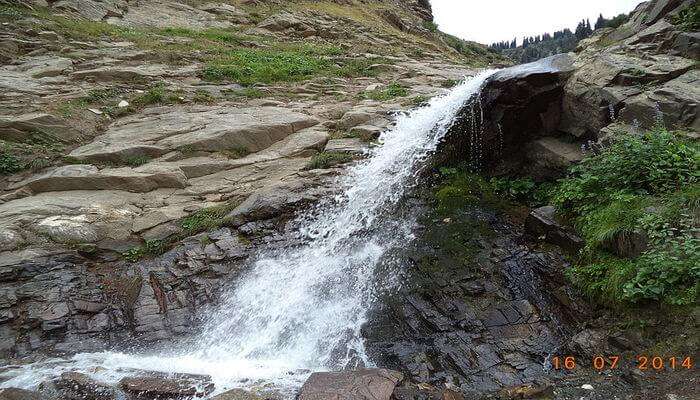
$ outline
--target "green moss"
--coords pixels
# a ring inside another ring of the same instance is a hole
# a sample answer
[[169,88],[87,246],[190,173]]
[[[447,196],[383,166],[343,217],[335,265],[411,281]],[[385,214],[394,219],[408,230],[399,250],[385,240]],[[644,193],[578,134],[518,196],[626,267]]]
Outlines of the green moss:
[[352,161],[352,156],[344,153],[323,152],[316,155],[312,157],[312,158],[306,166],[305,169],[309,170],[316,169],[325,169],[330,168],[334,166]]
[[691,32],[697,32],[700,28],[700,5],[696,4],[692,4],[683,9],[676,15],[671,18],[672,23],[680,28],[681,30]]

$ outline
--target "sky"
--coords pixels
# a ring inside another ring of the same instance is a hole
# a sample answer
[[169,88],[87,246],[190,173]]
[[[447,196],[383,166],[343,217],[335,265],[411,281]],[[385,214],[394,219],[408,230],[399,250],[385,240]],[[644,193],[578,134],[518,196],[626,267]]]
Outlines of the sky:
[[642,0],[431,0],[435,21],[441,30],[464,39],[487,44],[517,38],[520,46],[523,36],[535,36],[569,27],[573,32],[579,20],[589,17],[592,26],[600,13],[608,18],[634,9]]

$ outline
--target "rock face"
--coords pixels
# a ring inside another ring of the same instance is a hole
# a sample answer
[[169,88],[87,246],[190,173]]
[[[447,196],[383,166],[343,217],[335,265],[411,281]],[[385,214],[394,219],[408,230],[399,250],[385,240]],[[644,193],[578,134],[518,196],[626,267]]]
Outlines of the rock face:
[[466,149],[471,164],[484,167],[498,166],[498,172],[524,173],[542,179],[556,177],[567,166],[581,158],[574,148],[589,141],[610,140],[611,125],[627,131],[634,129],[648,129],[661,122],[669,128],[697,131],[700,127],[698,116],[700,96],[694,46],[690,45],[692,35],[673,25],[672,17],[693,2],[656,0],[639,5],[627,23],[614,30],[601,30],[580,44],[576,54],[557,55],[528,64],[508,68],[494,75],[487,83],[480,98],[466,105],[448,138],[447,153],[463,154]]
[[395,386],[403,380],[403,374],[395,371],[380,369],[372,369],[368,370],[314,373],[310,376],[301,389],[297,400],[391,400]]

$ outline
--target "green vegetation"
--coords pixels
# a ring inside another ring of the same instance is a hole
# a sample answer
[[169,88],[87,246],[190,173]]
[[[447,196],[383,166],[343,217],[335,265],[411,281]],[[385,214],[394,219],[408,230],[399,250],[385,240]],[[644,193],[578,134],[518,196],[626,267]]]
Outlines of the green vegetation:
[[26,170],[38,171],[50,165],[55,159],[60,158],[64,152],[65,146],[61,143],[49,132],[36,131],[31,133],[25,142],[17,142],[0,140],[0,175],[7,175]]
[[[209,230],[218,228],[227,224],[231,221],[226,217],[237,205],[232,203],[228,203],[223,205],[202,209],[180,220],[180,225],[182,229],[180,233],[163,240],[146,240],[143,245],[135,247],[121,254],[123,258],[131,262],[136,262],[144,258],[161,255],[170,249],[175,244],[190,236]],[[209,238],[203,236],[199,242],[206,242]]]
[[305,169],[309,170],[318,169],[327,169],[332,167],[338,165],[352,161],[352,156],[344,153],[322,152],[312,157],[312,158],[306,166]]
[[131,167],[138,167],[143,165],[149,162],[151,159],[150,157],[143,155],[139,155],[141,156],[128,156],[123,159],[124,164]]
[[166,252],[168,248],[167,242],[160,240],[146,240],[144,245],[133,248],[121,254],[127,260],[131,262],[136,262],[146,257],[151,256],[157,256],[162,254]]
[[700,28],[700,5],[696,4],[690,5],[679,12],[678,15],[672,17],[672,23],[680,28],[681,30],[691,32],[697,32]]
[[[569,177],[560,181],[554,192],[554,203],[564,215],[572,220],[585,239],[587,244],[580,259],[569,272],[571,279],[593,298],[611,304],[632,304],[647,301],[661,302],[676,305],[684,305],[696,302],[700,283],[700,243],[697,216],[700,210],[700,148],[697,143],[688,142],[681,137],[662,129],[656,129],[643,135],[623,135],[600,153],[589,156],[572,169]],[[641,235],[648,242],[646,250],[638,257],[622,258],[612,252],[616,240],[630,240]]]
[[394,98],[407,96],[408,92],[407,88],[396,82],[389,84],[386,88],[365,92],[360,96],[365,99],[369,99],[379,101],[386,101]]

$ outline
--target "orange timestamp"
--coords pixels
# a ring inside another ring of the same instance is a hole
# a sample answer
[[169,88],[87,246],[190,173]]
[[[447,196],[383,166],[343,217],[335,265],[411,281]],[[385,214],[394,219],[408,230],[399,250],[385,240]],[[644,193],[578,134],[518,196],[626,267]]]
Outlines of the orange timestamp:
[[[629,363],[621,356],[617,355],[599,355],[591,359],[581,360],[573,356],[553,356],[550,361],[552,368],[556,370],[573,370],[581,366],[591,367],[598,371],[619,369],[622,366],[628,367]],[[688,356],[684,356],[678,357],[674,356],[670,357],[639,355],[632,359],[632,366],[637,369],[642,371],[649,370],[655,371],[685,369],[690,370],[694,368],[694,363],[692,357]],[[583,361],[583,365],[579,362]]]

